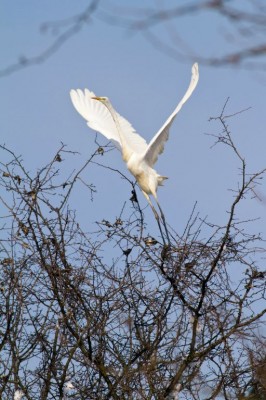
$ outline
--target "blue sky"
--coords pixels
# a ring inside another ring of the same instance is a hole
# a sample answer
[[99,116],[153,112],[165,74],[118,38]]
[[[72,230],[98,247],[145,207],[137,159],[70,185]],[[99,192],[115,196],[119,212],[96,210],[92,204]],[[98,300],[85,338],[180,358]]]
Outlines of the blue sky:
[[[98,95],[107,95],[119,113],[128,119],[139,133],[149,140],[164,122],[183,95],[189,83],[192,65],[198,55],[219,55],[236,49],[241,43],[229,39],[233,29],[222,19],[213,13],[202,13],[155,26],[152,31],[172,45],[169,33],[173,33],[178,44],[181,34],[186,43],[179,42],[183,49],[192,49],[194,56],[177,61],[154,48],[140,31],[131,31],[102,21],[104,13],[115,4],[122,6],[124,1],[105,1],[84,28],[71,38],[51,57],[41,64],[30,66],[0,79],[1,93],[1,141],[18,154],[22,154],[27,169],[33,171],[50,161],[62,142],[81,154],[60,165],[65,175],[82,164],[96,148],[94,141],[95,135],[73,108],[69,96],[70,89],[87,87]],[[221,146],[210,149],[213,139],[204,133],[217,133],[221,128],[218,124],[208,121],[210,117],[219,115],[225,102],[229,96],[228,115],[250,107],[248,111],[230,120],[230,128],[235,141],[246,160],[249,172],[254,172],[266,166],[265,150],[266,146],[265,77],[262,72],[244,70],[239,67],[210,68],[200,64],[200,78],[199,85],[174,122],[167,145],[156,166],[159,173],[170,177],[163,188],[159,189],[158,196],[167,219],[174,229],[181,232],[196,200],[201,215],[213,222],[222,224],[226,222],[227,212],[232,201],[232,193],[228,189],[237,188],[239,164],[230,150]],[[22,56],[30,57],[38,55],[48,47],[56,37],[51,32],[41,33],[39,28],[44,22],[62,20],[82,12],[89,3],[83,0],[76,2],[67,0],[63,2],[27,0],[23,2],[0,0],[1,54],[0,71],[14,63]],[[125,201],[129,203],[130,187],[117,175],[96,166],[91,166],[84,173],[85,178],[98,187],[93,203],[81,187],[77,187],[71,201],[88,224],[101,219],[112,219],[119,215]],[[265,231],[265,216],[266,204],[247,200],[240,208],[240,218],[262,217],[254,226],[254,230]],[[129,175],[117,151],[113,151],[98,160]],[[144,6],[157,8],[165,3],[169,8],[175,1],[163,2],[148,0]],[[157,231],[152,214],[147,209],[147,219],[150,223],[150,231],[155,237]],[[128,1],[128,5],[141,6],[143,1]],[[260,193],[266,198],[265,181],[260,188]],[[145,207],[145,200],[139,192],[140,204]]]

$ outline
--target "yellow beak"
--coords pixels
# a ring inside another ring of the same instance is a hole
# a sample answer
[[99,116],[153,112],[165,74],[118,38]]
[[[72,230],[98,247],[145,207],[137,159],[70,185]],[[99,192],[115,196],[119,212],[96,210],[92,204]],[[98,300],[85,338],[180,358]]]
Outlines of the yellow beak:
[[91,98],[99,101],[103,101],[105,99],[101,97],[91,97]]

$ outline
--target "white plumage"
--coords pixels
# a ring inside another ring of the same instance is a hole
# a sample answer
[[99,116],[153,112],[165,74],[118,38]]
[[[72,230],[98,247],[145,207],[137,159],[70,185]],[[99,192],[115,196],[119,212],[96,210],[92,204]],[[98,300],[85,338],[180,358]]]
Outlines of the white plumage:
[[136,179],[145,196],[150,203],[149,195],[152,194],[157,202],[157,197],[156,193],[158,185],[162,185],[165,177],[158,174],[153,168],[153,166],[157,160],[159,155],[164,151],[164,146],[169,136],[169,130],[174,118],[191,95],[197,85],[199,77],[198,65],[196,62],[192,68],[192,77],[188,88],[184,96],[168,119],[152,139],[149,144],[138,134],[129,122],[115,111],[107,97],[96,97],[95,94],[87,89],[83,91],[79,89],[70,91],[71,99],[75,108],[87,122],[88,126],[92,129],[101,133],[108,139],[112,140],[121,152],[123,159],[126,163],[129,170]]

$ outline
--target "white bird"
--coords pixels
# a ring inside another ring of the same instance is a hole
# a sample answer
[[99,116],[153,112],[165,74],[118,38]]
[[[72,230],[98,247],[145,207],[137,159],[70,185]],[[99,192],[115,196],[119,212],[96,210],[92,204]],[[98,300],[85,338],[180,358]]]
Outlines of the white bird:
[[70,91],[70,96],[75,108],[87,122],[87,125],[92,129],[104,135],[107,139],[111,139],[122,153],[122,157],[126,164],[128,169],[136,179],[144,195],[150,204],[149,195],[153,195],[157,202],[157,187],[163,184],[163,181],[168,178],[158,174],[153,167],[157,160],[159,154],[163,153],[165,142],[168,140],[170,127],[175,117],[184,104],[189,98],[197,85],[199,77],[198,66],[196,62],[192,68],[192,77],[188,88],[184,96],[170,116],[148,144],[143,137],[138,134],[129,122],[115,111],[107,97],[96,97],[95,94],[87,89],[83,91],[79,89]]

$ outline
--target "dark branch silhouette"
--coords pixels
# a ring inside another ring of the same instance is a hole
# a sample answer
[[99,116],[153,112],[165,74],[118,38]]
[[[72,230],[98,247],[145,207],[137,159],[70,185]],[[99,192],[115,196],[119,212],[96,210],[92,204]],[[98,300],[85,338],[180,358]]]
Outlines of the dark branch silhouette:
[[265,324],[265,275],[265,242],[258,233],[251,231],[252,219],[239,220],[238,207],[253,196],[265,170],[250,174],[247,162],[236,146],[228,125],[229,118],[240,117],[239,113],[227,113],[227,101],[220,115],[210,120],[214,126],[211,134],[215,139],[215,145],[227,146],[238,161],[240,176],[223,224],[218,225],[201,218],[195,204],[186,226],[173,229],[166,223],[172,242],[165,247],[165,233],[151,229],[145,220],[150,208],[142,209],[138,201],[138,188],[123,174],[107,166],[108,172],[128,187],[128,197],[113,205],[113,213],[93,225],[89,223],[89,213],[93,213],[93,202],[88,208],[88,214],[78,217],[79,211],[70,207],[72,193],[77,186],[80,197],[88,192],[90,197],[95,193],[95,185],[88,181],[90,167],[94,164],[102,165],[102,158],[112,148],[96,144],[96,149],[84,164],[74,172],[65,171],[65,158],[80,156],[62,144],[49,163],[35,172],[29,173],[22,159],[4,146],[0,148],[6,162],[0,164],[1,205],[2,209],[0,251],[0,396],[2,400],[19,399],[77,399],[214,399],[220,397],[226,399],[257,399],[265,397],[265,361],[266,347],[262,329]]

